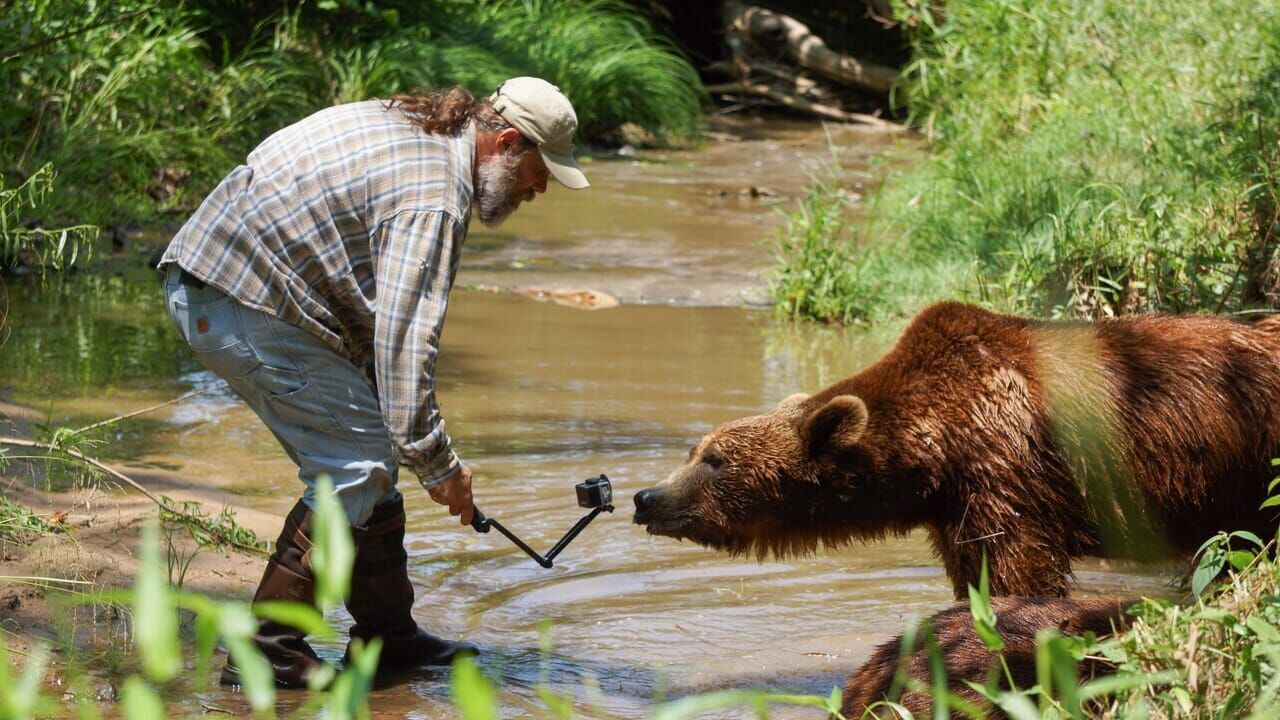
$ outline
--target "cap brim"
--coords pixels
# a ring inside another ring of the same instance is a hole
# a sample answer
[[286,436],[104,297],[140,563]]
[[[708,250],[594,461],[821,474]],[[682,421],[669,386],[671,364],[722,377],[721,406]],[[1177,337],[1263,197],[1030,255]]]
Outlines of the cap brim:
[[552,176],[561,184],[570,189],[582,189],[588,187],[590,183],[571,155],[561,155],[552,153],[540,148],[540,152],[545,163]]

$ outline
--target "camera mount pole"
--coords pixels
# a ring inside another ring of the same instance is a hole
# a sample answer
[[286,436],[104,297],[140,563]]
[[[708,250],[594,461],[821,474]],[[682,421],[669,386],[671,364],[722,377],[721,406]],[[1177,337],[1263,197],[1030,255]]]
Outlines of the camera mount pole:
[[547,552],[545,557],[537,552],[497,521],[487,517],[477,508],[473,507],[474,513],[471,525],[477,532],[488,533],[491,528],[495,528],[544,568],[553,568],[553,560],[595,517],[603,511],[613,512],[614,508],[611,504],[596,507],[589,513],[583,517]]

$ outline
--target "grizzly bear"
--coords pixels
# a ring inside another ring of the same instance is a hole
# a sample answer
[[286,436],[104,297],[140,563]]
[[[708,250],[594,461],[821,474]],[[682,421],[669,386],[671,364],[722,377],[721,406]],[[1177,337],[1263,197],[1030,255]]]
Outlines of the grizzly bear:
[[[879,646],[847,683],[842,698],[841,715],[852,720],[863,717],[869,707],[875,717],[897,717],[886,707],[876,704],[887,699],[902,705],[920,719],[933,714],[933,698],[927,690],[932,683],[930,664],[931,646],[937,645],[950,692],[988,713],[993,711],[982,697],[966,683],[986,684],[993,670],[999,670],[996,680],[1002,689],[1010,689],[996,658],[978,638],[968,603],[956,605],[936,613],[927,622],[932,632],[921,626],[914,629],[915,636],[904,659],[904,642],[901,636]],[[1127,627],[1130,621],[1124,609],[1132,603],[1113,599],[1007,598],[992,598],[991,607],[998,617],[997,627],[1004,642],[1003,655],[1015,688],[1026,689],[1037,684],[1036,643],[1039,631],[1050,629],[1067,636],[1081,636],[1088,632],[1101,639]],[[1109,674],[1114,668],[1100,657],[1088,657],[1076,667],[1082,680]]]
[[1277,526],[1273,514],[1259,510],[1272,472],[1269,460],[1280,455],[1280,318],[1249,320],[1206,316],[1131,316],[1088,323],[1031,320],[957,303],[940,303],[919,312],[893,349],[874,365],[811,396],[795,394],[764,415],[732,421],[712,430],[691,449],[687,461],[659,485],[635,494],[635,520],[652,534],[683,538],[734,553],[786,556],[925,528],[959,598],[978,578],[984,554],[990,566],[992,595],[1066,595],[1072,558],[1085,555],[1151,558],[1190,552],[1218,529],[1249,530],[1267,537]]

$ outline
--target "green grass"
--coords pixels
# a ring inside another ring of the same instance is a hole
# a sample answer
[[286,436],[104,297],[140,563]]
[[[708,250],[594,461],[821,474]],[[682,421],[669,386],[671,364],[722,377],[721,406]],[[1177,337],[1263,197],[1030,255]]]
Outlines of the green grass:
[[796,211],[786,214],[784,224],[776,231],[773,252],[775,265],[770,285],[773,300],[780,311],[793,318],[809,318],[821,321],[848,323],[868,315],[878,302],[878,288],[874,279],[866,275],[868,253],[875,252],[870,248],[857,246],[852,228],[846,218],[848,197],[830,181],[815,178]]
[[486,95],[502,80],[517,75],[537,75],[557,84],[573,102],[585,138],[597,138],[630,122],[666,138],[682,137],[693,131],[705,95],[695,69],[666,38],[657,33],[633,6],[616,0],[585,0],[581,2],[557,2],[550,0],[523,0],[500,2],[464,0],[434,5],[428,18],[364,45],[359,60],[383,81],[381,89],[372,82],[352,98],[396,87],[434,87],[460,84]]
[[857,260],[859,281],[848,288],[867,318],[906,314],[933,300],[958,297],[1005,310],[1060,316],[1096,316],[1146,310],[1183,311],[1233,310],[1266,302],[1277,287],[1274,268],[1276,138],[1280,133],[1280,6],[1243,0],[1189,6],[1153,0],[980,0],[948,5],[944,21],[919,8],[897,8],[913,21],[914,56],[898,98],[908,103],[913,122],[933,140],[928,160],[889,178],[878,198],[873,234],[882,252]]
[[1157,685],[1143,685],[1118,694],[1111,701],[1094,708],[1093,717],[1106,718],[1135,717],[1142,710],[1157,718],[1202,718],[1275,717],[1280,691],[1280,598],[1276,597],[1280,581],[1280,567],[1273,558],[1264,555],[1234,573],[1221,586],[1202,600],[1188,606],[1147,599],[1137,607],[1138,619],[1127,632],[1103,643],[1098,651],[1117,664],[1119,676],[1156,672],[1170,674],[1176,679]]
[[[271,3],[253,31],[243,15],[260,9],[216,0],[191,2],[42,0],[8,5],[0,16],[0,90],[7,100],[0,110],[1,208],[0,253],[13,244],[22,227],[54,228],[85,223],[104,227],[138,221],[179,220],[266,135],[324,106],[409,90],[463,84],[479,95],[489,94],[500,81],[514,75],[537,74],[560,86],[575,103],[584,140],[599,138],[630,121],[663,138],[676,139],[692,132],[705,94],[691,63],[632,6],[616,0],[568,2],[493,0],[371,3],[331,0],[288,7]],[[51,247],[48,240],[27,234],[24,249]],[[21,216],[9,210],[23,200]]]
[[[42,537],[59,531],[58,526],[19,503],[0,496],[0,553],[4,552],[8,545],[26,546]],[[0,460],[4,456],[0,452]]]

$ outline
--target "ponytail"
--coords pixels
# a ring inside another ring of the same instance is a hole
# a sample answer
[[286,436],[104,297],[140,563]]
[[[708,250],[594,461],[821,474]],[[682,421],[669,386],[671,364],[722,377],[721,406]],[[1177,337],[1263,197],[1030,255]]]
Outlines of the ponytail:
[[475,122],[477,128],[489,131],[498,131],[511,127],[496,111],[487,99],[477,99],[463,86],[456,86],[450,89],[439,91],[417,91],[392,96],[387,104],[387,109],[398,108],[407,115],[413,124],[428,133],[456,136],[471,122]]

